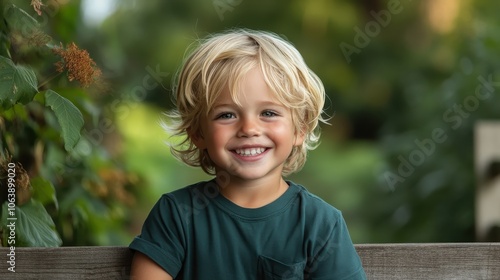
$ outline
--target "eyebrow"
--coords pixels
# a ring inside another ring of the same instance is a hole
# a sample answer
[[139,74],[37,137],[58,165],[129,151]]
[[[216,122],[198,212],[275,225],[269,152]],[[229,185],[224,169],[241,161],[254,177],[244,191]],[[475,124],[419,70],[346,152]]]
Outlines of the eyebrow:
[[261,103],[264,105],[277,106],[282,107],[286,107],[285,105],[278,102],[272,101],[266,101]]

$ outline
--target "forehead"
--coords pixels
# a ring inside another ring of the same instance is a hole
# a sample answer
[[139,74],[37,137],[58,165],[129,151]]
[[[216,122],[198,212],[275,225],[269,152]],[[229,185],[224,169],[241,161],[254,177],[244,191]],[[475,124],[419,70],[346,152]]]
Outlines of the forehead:
[[228,82],[214,103],[216,104],[225,103],[235,103],[241,106],[247,105],[251,103],[265,103],[281,105],[277,98],[275,93],[269,86],[265,80],[262,72],[259,67],[254,67],[239,77],[235,78],[233,82]]

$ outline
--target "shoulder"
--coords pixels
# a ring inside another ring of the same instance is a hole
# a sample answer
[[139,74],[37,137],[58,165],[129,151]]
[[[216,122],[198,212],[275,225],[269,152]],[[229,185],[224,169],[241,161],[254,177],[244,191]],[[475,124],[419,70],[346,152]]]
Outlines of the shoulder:
[[209,181],[203,181],[192,184],[162,195],[159,201],[168,201],[175,204],[190,203],[195,199],[202,199],[205,197],[209,197],[218,193],[218,189],[217,186],[213,180]]
[[342,217],[341,211],[325,201],[318,196],[310,192],[303,186],[290,181],[289,180],[290,185],[298,189],[298,195],[300,203],[306,213],[310,215],[315,215],[315,216],[319,215],[324,218],[328,218],[329,217],[333,219],[337,219]]
[[295,187],[298,188],[297,199],[295,204],[296,210],[301,212],[304,218],[307,230],[310,234],[315,235],[327,236],[332,234],[337,231],[342,230],[345,226],[345,221],[341,211],[314,194],[310,193],[305,187],[294,183],[290,183]]
[[212,179],[211,181],[203,181],[190,185],[184,187],[162,195],[152,210],[152,212],[156,213],[161,216],[174,215],[178,216],[180,220],[187,222],[191,218],[193,214],[197,213],[211,205],[210,199],[218,195],[218,187]]

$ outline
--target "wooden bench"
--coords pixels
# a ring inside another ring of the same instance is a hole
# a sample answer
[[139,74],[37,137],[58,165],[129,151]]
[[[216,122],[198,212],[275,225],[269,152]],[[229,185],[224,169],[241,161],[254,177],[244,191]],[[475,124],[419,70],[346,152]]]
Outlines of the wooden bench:
[[[434,244],[369,244],[355,245],[362,260],[368,279],[437,279],[441,280],[450,279],[500,279],[500,243],[438,243]],[[127,247],[71,247],[49,248],[15,248],[15,273],[9,271],[8,256],[10,250],[5,247],[0,249],[0,279],[62,279],[66,280],[77,279],[119,280],[126,279],[132,280],[129,273],[130,271],[131,253]]]

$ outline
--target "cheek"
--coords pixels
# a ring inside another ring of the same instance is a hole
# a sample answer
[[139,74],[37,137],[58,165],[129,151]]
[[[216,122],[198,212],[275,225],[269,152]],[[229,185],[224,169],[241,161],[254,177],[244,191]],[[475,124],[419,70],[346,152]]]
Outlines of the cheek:
[[226,128],[228,127],[218,127],[216,126],[207,131],[209,134],[212,142],[216,145],[223,145],[227,142],[230,137],[230,133],[232,133]]
[[294,137],[294,129],[292,125],[288,123],[276,123],[270,127],[271,134],[275,137],[281,138],[284,139],[293,139]]

